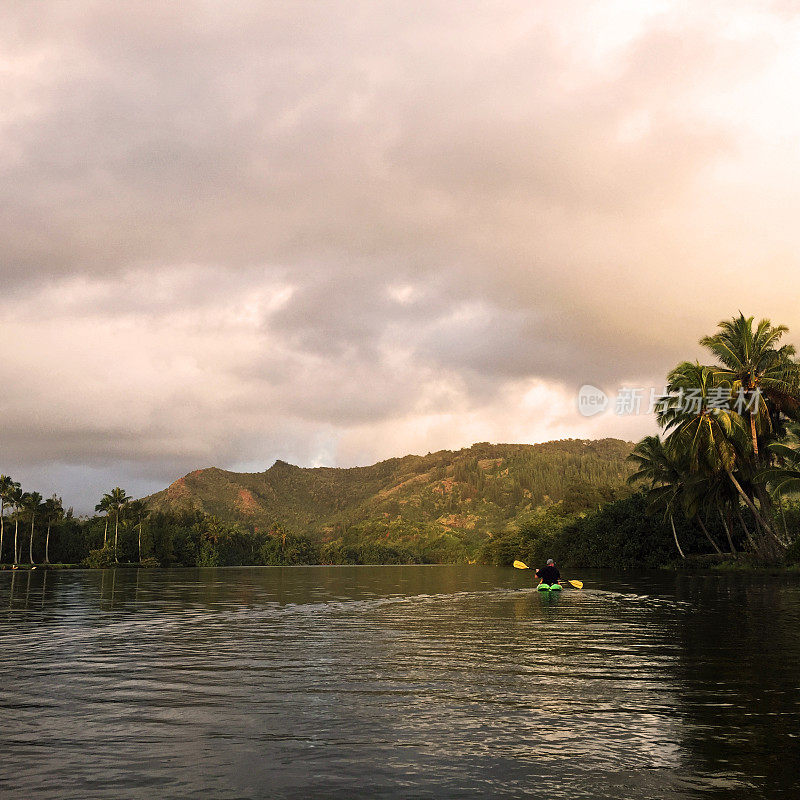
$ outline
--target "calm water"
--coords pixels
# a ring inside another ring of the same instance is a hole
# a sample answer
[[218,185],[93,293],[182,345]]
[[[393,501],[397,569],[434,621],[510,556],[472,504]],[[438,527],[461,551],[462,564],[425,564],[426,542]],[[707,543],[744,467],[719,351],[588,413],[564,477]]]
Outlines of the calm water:
[[497,797],[598,798],[800,798],[800,583],[797,579],[581,573],[587,588],[549,600],[526,588],[530,573],[481,567],[313,567],[0,574],[1,700],[0,794],[7,798],[433,798]]

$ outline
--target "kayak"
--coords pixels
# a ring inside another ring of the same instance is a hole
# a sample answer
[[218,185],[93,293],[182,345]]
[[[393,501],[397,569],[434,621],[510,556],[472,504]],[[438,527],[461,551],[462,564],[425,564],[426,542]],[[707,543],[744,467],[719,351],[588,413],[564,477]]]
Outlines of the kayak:
[[550,585],[544,583],[538,584],[537,590],[542,592],[549,591],[561,591],[562,589],[561,585],[557,583]]

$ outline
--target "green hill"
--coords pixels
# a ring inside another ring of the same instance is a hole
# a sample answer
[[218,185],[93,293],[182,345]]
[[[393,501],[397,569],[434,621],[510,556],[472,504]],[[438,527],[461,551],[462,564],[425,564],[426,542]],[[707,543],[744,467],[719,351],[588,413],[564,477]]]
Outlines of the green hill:
[[263,473],[236,473],[214,468],[194,471],[146,499],[151,510],[167,512],[199,511],[229,523],[243,523],[257,531],[279,526],[289,533],[307,536],[321,543],[400,545],[434,548],[431,557],[440,560],[449,548],[473,552],[496,533],[517,529],[538,507],[558,505],[565,513],[591,508],[626,493],[624,485],[631,468],[625,460],[634,445],[619,440],[606,439],[597,441],[563,440],[534,445],[480,443],[458,451],[441,451],[423,456],[409,455],[365,467],[345,468],[301,468],[279,461]]

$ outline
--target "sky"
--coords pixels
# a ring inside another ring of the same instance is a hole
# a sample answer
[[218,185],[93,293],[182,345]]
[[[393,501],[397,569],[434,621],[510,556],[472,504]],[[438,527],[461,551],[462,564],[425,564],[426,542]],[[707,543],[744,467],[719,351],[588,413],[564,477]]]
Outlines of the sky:
[[[0,17],[0,471],[45,494],[56,492],[83,514],[116,484],[137,496],[158,490],[190,470],[209,466],[260,472],[279,459],[304,466],[349,466],[479,442],[535,442],[568,437],[636,439],[656,429],[650,414],[616,414],[614,398],[627,388],[663,388],[665,373],[680,360],[704,357],[696,341],[739,311],[790,326],[789,340],[800,345],[800,4],[789,2],[510,1],[304,0],[159,3],[3,0]],[[575,398],[584,383],[604,389],[612,399],[606,412],[585,418]]]

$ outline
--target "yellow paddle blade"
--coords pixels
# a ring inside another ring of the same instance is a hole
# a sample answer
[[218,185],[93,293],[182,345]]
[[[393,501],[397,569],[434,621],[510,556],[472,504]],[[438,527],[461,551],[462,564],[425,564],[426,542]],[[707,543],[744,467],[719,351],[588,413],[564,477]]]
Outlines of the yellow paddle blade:
[[513,566],[518,569],[529,569],[529,568],[525,563],[518,560],[513,561]]
[[582,581],[574,580],[570,580],[569,583],[574,587],[578,589],[582,589],[584,585]]

